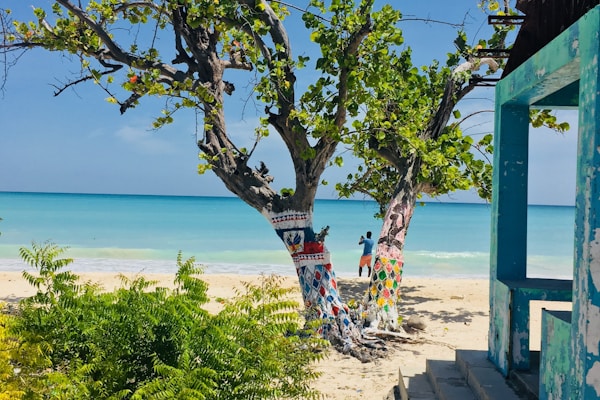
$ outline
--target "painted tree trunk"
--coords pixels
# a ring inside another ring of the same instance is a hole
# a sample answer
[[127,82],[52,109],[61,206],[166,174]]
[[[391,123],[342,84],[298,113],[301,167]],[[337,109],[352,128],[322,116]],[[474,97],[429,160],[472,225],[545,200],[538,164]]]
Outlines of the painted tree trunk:
[[312,220],[312,213],[308,212],[290,210],[279,213],[263,212],[266,216],[286,246],[292,257],[298,277],[301,290],[307,313],[306,320],[322,320],[318,331],[325,339],[341,339],[345,348],[351,347],[354,339],[358,338],[360,334],[350,318],[348,307],[342,301],[338,291],[336,278],[330,258],[330,254],[324,243],[324,238],[317,238],[313,229]]
[[375,260],[366,297],[367,303],[366,307],[367,313],[365,325],[375,328],[389,330],[397,330],[399,313],[397,303],[399,298],[403,267],[404,263],[403,250],[407,230],[414,210],[415,200],[411,198],[409,199],[403,196],[395,196],[391,202],[386,213],[377,246]]

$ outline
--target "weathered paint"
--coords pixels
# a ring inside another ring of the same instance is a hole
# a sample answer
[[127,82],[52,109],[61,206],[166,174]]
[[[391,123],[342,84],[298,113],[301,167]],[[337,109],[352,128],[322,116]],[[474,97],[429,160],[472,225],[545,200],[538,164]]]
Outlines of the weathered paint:
[[510,292],[508,287],[501,282],[496,280],[491,280],[490,297],[490,327],[488,337],[488,355],[505,377],[508,375],[509,369],[508,361],[510,325]]
[[599,341],[600,297],[598,279],[600,260],[598,249],[598,231],[600,224],[598,213],[600,206],[600,175],[598,171],[600,156],[597,149],[600,144],[600,122],[597,117],[600,113],[600,99],[598,95],[600,88],[600,71],[598,65],[600,21],[599,6],[577,22],[580,27],[579,52],[581,58],[580,65],[579,129],[578,154],[576,212],[575,252],[576,256],[574,310],[578,315],[577,324],[572,325],[573,347],[573,361],[576,380],[575,384],[578,398],[585,399],[600,399],[600,360]]
[[[571,350],[574,357],[573,364],[573,387],[574,395],[583,397],[583,393],[581,385],[585,378],[585,363],[575,360],[576,356],[581,356],[585,341],[584,335],[586,331],[587,319],[587,301],[589,290],[589,276],[580,268],[574,268],[574,290],[577,294],[573,299],[573,311],[577,318],[572,325],[572,335]],[[590,234],[590,225],[585,210],[591,210],[591,198],[585,194],[591,193],[591,181],[587,166],[578,160],[582,158],[586,159],[591,156],[590,150],[582,143],[583,140],[580,134],[578,148],[577,187],[575,226],[575,266],[582,266],[589,257],[589,247],[580,245]],[[586,298],[585,302],[581,301]]]
[[522,281],[509,281],[512,297],[510,306],[513,311],[511,314],[511,331],[510,335],[512,338],[511,355],[511,368],[518,370],[530,370],[530,303],[532,300],[543,301],[570,301],[572,298],[572,281],[568,280],[562,280],[534,278],[530,278]]
[[562,280],[535,278],[529,278],[522,280],[492,280],[490,304],[491,312],[489,339],[490,358],[506,377],[511,370],[530,370],[530,302],[534,300],[557,301],[569,301],[572,297],[572,280]]
[[542,327],[540,369],[539,399],[566,399],[570,392],[571,378],[570,380],[571,358],[571,354],[569,345],[570,339],[571,323],[571,313],[564,311],[554,311],[542,310]]
[[[490,268],[490,293],[504,292],[502,280],[522,280],[526,278],[527,254],[527,184],[529,107],[517,105],[504,105],[496,103],[496,130],[504,133],[494,137],[494,165],[500,166],[493,169],[494,176],[492,210],[492,242],[490,248],[491,263]],[[515,307],[520,308],[522,304],[514,304],[514,292],[507,288],[506,297],[500,297],[493,300],[501,302],[492,306],[495,317],[503,316],[504,320],[490,324],[490,336],[494,335],[496,341],[503,341],[490,348],[491,359],[498,363],[498,368],[507,376],[516,358],[521,365],[526,365],[529,359],[521,356],[521,338],[528,334],[519,332],[528,332],[527,327],[519,326],[519,321],[513,317],[520,315]]]
[[359,337],[354,330],[356,329],[349,316],[349,311],[346,305],[341,300],[337,287],[337,283],[330,259],[330,254],[323,242],[317,241],[312,224],[312,213],[289,210],[281,213],[271,213],[267,211],[262,212],[272,225],[291,255],[296,269],[303,298],[306,308],[309,313],[308,318],[320,319],[324,322],[319,332],[326,338],[333,336],[344,340],[349,347],[353,337]]
[[[574,248],[573,315],[568,342],[554,356],[563,358],[553,371],[550,364],[546,365],[541,378],[550,391],[541,398],[580,399],[600,399],[600,218],[600,151],[600,69],[598,65],[600,50],[600,7],[598,5],[498,83],[496,91],[495,143],[492,214],[492,233],[490,253],[490,358],[505,374],[511,369],[524,365],[529,350],[528,329],[525,325],[529,301],[537,297],[556,300],[565,294],[564,288],[557,291],[548,287],[530,287],[526,275],[526,259],[527,155],[528,124],[525,117],[530,107],[542,106],[552,108],[554,101],[557,107],[577,105],[579,110],[579,136],[577,170],[577,187]],[[511,280],[508,299],[501,282]],[[566,336],[564,332],[557,335],[555,325],[552,340],[562,340]],[[575,105],[573,90],[580,91]],[[569,350],[569,357],[564,356],[565,349]],[[502,357],[508,353],[508,361]]]
[[530,310],[529,306],[530,300],[535,299],[543,295],[541,289],[531,289],[511,288],[512,303],[510,306],[512,310],[510,322],[511,350],[511,369],[522,370],[526,370],[530,368],[529,359],[530,361],[529,340],[529,322]]
[[501,135],[496,135],[494,139],[494,165],[499,167],[495,167],[493,171],[493,190],[491,234],[492,238],[490,249],[491,262],[490,275],[491,280],[500,279],[521,280],[526,278],[527,208],[528,127],[529,111],[528,106],[500,106],[496,105],[495,130],[508,133]]
[[592,367],[588,371],[586,377],[586,384],[594,388],[597,397],[600,397],[600,362],[595,361]]
[[512,359],[513,363],[513,369],[522,370],[529,369],[529,330],[525,330],[521,331],[519,329],[511,331],[512,341],[513,341],[512,345],[513,353]]
[[[594,232],[593,239],[590,245],[590,262],[592,265],[596,265],[600,264],[600,228],[596,228]],[[600,290],[600,268],[594,268],[590,270],[591,274],[592,280],[596,291]]]
[[588,346],[588,352],[596,357],[600,355],[599,349],[600,343],[600,308],[594,304],[590,301],[588,301],[587,311],[587,315],[586,342]]
[[[496,102],[495,126],[496,132],[503,131],[502,135],[496,134],[494,138],[494,157],[493,184],[490,259],[490,302],[491,314],[489,338],[489,357],[506,377],[511,367],[515,344],[511,332],[515,329],[514,317],[519,311],[512,308],[513,295],[509,289],[501,280],[522,280],[526,278],[527,178],[528,130],[529,108],[525,106],[502,105]],[[519,360],[520,349],[516,353]],[[517,342],[517,348],[521,347]]]

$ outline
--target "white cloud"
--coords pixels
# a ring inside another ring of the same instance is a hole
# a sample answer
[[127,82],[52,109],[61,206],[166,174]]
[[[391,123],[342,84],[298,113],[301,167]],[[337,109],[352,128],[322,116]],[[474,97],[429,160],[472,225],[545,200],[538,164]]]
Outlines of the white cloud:
[[158,132],[130,126],[125,126],[115,131],[115,136],[120,140],[128,144],[141,153],[148,154],[172,154],[176,152],[175,146],[169,141],[160,137]]

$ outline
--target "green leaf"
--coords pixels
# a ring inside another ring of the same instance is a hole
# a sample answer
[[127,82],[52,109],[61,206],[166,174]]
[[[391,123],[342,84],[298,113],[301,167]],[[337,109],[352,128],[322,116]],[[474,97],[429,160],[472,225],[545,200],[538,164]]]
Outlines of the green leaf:
[[37,18],[41,20],[46,18],[46,14],[44,10],[40,8],[34,8],[34,13]]

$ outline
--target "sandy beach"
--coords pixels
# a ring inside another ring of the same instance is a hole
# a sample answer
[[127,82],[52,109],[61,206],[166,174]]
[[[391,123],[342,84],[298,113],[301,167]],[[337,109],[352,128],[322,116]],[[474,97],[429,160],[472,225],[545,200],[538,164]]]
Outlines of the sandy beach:
[[[425,372],[425,360],[429,358],[438,359],[453,359],[455,348],[487,349],[488,309],[488,280],[407,278],[403,281],[401,314],[405,320],[412,316],[420,316],[426,325],[425,331],[409,334],[412,343],[389,343],[389,355],[375,362],[364,364],[354,358],[331,350],[325,360],[320,363],[319,368],[323,373],[316,385],[326,399],[382,399],[397,382],[399,367],[406,379]],[[221,306],[217,299],[232,297],[235,293],[234,288],[242,288],[242,282],[255,282],[261,277],[252,275],[230,275],[206,274],[201,277],[209,284],[208,292],[211,302],[204,307],[211,312],[218,312]],[[22,278],[20,272],[0,272],[0,301],[14,302],[36,292]],[[368,285],[367,278],[339,278],[339,288],[344,301],[361,298]],[[104,273],[86,273],[80,275],[84,281],[100,282],[107,291],[122,285],[118,274]],[[173,278],[172,274],[144,274],[147,278],[159,281],[160,286],[171,287]],[[284,285],[296,288],[297,277],[287,276],[284,280]],[[296,299],[301,302],[299,289],[296,293]]]
[[[398,381],[399,368],[407,382],[411,377],[425,373],[426,359],[445,360],[454,360],[454,349],[466,349],[487,350],[487,342],[489,306],[489,281],[481,279],[405,278],[402,283],[401,314],[405,321],[412,316],[419,316],[426,325],[424,330],[404,335],[410,337],[409,342],[390,342],[387,356],[375,362],[364,364],[352,357],[344,355],[332,350],[318,366],[323,373],[316,385],[326,399],[382,399]],[[218,312],[221,306],[217,299],[232,297],[235,293],[234,288],[242,288],[242,282],[255,282],[261,277],[252,275],[206,274],[201,277],[209,284],[208,292],[211,302],[204,307],[211,312]],[[21,277],[20,272],[0,272],[0,301],[13,302],[30,295],[35,292]],[[361,298],[368,285],[367,279],[363,278],[339,278],[339,287],[344,301]],[[101,283],[107,291],[120,286],[119,276],[111,273],[80,273],[82,279]],[[533,349],[539,341],[539,310],[544,304],[539,302],[532,307],[531,324]],[[168,287],[172,286],[173,274],[144,274],[147,278],[159,281],[159,286]],[[284,277],[283,285],[297,287],[297,277]],[[301,296],[298,290],[294,296],[301,303]]]

